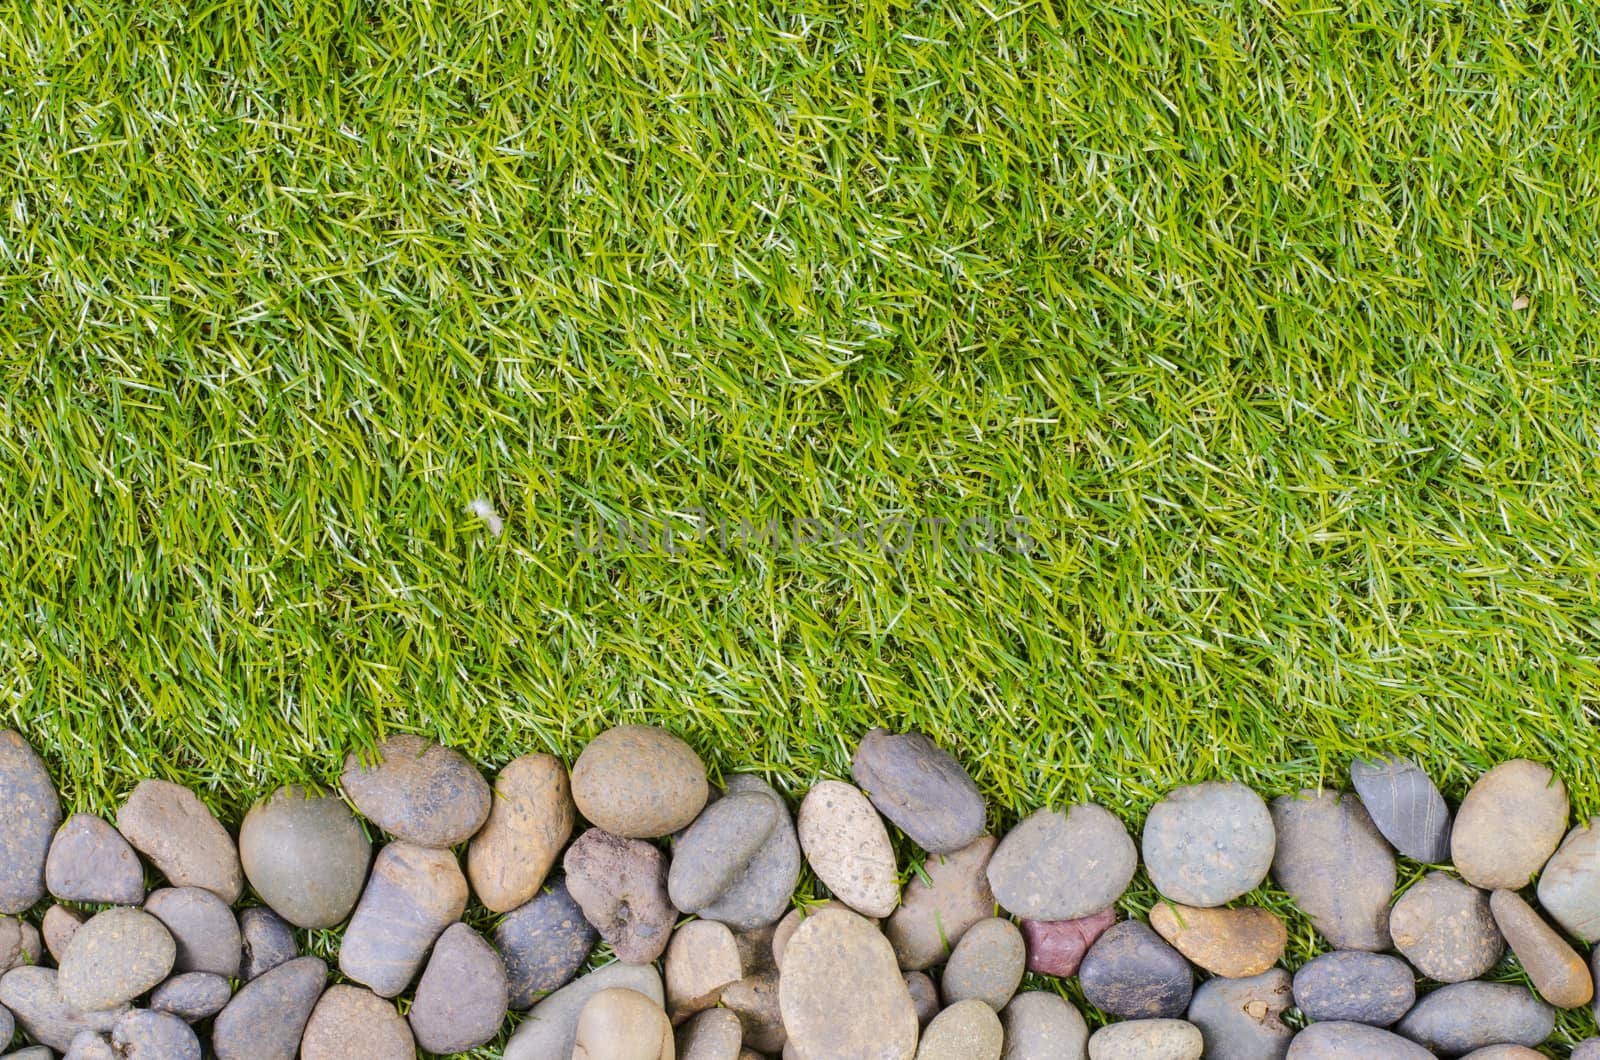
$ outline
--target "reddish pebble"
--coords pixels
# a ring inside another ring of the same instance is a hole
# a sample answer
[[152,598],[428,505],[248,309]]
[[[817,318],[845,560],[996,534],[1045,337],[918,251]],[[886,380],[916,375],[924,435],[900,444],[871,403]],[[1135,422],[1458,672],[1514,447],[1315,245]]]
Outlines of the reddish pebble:
[[1109,908],[1078,919],[1057,921],[1021,920],[1021,927],[1026,945],[1028,970],[1037,974],[1067,977],[1075,974],[1084,955],[1094,943],[1116,920],[1116,910]]

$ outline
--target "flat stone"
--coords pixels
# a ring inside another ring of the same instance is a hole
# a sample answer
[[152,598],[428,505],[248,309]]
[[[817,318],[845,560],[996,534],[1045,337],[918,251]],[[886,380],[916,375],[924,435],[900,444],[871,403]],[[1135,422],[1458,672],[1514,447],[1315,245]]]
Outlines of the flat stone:
[[568,984],[537,1003],[507,1043],[503,1060],[555,1060],[571,1056],[575,1043],[578,1021],[583,1007],[594,994],[612,987],[630,989],[645,995],[660,1005],[665,1001],[660,977],[652,966],[623,964],[619,962],[602,967]]
[[1350,768],[1352,785],[1381,834],[1401,854],[1427,864],[1441,863],[1449,858],[1450,813],[1444,799],[1430,778],[1414,761],[1398,756],[1376,756],[1370,759],[1354,759]]
[[970,926],[993,915],[996,900],[988,882],[987,867],[997,842],[992,836],[983,836],[954,853],[930,855],[906,883],[901,903],[889,918],[884,931],[903,970],[923,970],[943,962],[948,956],[947,946],[956,946]]
[[243,871],[260,898],[288,922],[305,929],[328,929],[345,921],[359,900],[371,858],[371,845],[361,827],[342,799],[297,785],[285,787],[251,808],[240,827],[239,848]]
[[903,978],[917,1014],[919,1026],[925,1028],[937,1015],[941,1008],[941,1001],[937,987],[932,978],[923,971],[909,971],[904,973]]
[[1273,968],[1259,975],[1244,979],[1213,978],[1205,981],[1197,988],[1187,1014],[1188,1020],[1199,1028],[1204,1039],[1205,1055],[1213,1060],[1283,1060],[1295,1032],[1283,1022],[1282,1015],[1293,1002],[1291,975],[1281,968]]
[[[20,966],[37,964],[41,956],[41,939],[38,931],[27,921],[9,917],[0,917],[0,974]],[[82,918],[78,917],[77,923],[81,923]]]
[[1088,1046],[1090,1060],[1200,1060],[1204,1046],[1200,1030],[1185,1020],[1173,1019],[1143,1019],[1108,1024],[1091,1035]]
[[1017,994],[1000,1013],[1005,1043],[1002,1060],[1086,1060],[1089,1031],[1082,1014],[1072,1005],[1054,993],[1043,991],[1028,991]]
[[1462,982],[1483,976],[1500,961],[1504,948],[1504,941],[1492,915],[1487,894],[1438,870],[1430,872],[1396,899],[1390,917],[1390,929],[1395,947],[1422,975],[1442,983]]
[[54,836],[45,865],[45,881],[50,894],[60,900],[137,906],[145,897],[143,867],[131,845],[107,822],[97,816],[80,813],[68,818]]
[[326,985],[327,967],[322,960],[312,957],[302,957],[278,966],[244,985],[215,1019],[212,1034],[212,1046],[217,1060],[295,1060],[308,1019]]
[[1272,874],[1321,934],[1337,948],[1379,951],[1389,948],[1388,907],[1397,879],[1394,855],[1357,798],[1342,792],[1303,792],[1296,796],[1281,796],[1272,802],[1272,813],[1278,834]]
[[1282,955],[1287,943],[1287,930],[1282,920],[1269,910],[1255,907],[1225,908],[1199,908],[1158,902],[1150,911],[1149,920],[1152,928],[1193,964],[1216,975],[1232,978],[1247,978],[1259,975],[1275,965]]
[[248,981],[298,956],[297,942],[288,923],[267,907],[253,907],[239,911],[238,916],[241,940],[241,957],[238,978]]
[[1514,891],[1496,890],[1491,896],[1491,909],[1497,925],[1534,987],[1545,1001],[1558,1008],[1569,1009],[1587,1004],[1594,998],[1594,982],[1584,959]]
[[400,734],[383,741],[366,764],[357,752],[346,756],[341,782],[345,792],[360,813],[395,838],[419,846],[444,849],[467,841],[485,824],[492,804],[489,786],[473,764],[460,753],[416,735]]
[[1460,805],[1451,835],[1452,861],[1466,882],[1485,889],[1516,889],[1526,885],[1552,855],[1566,829],[1569,805],[1565,786],[1547,767],[1521,758],[1499,764],[1478,779]]
[[1390,1032],[1369,1025],[1349,1022],[1314,1023],[1298,1033],[1291,1043],[1287,1056],[1291,1060],[1402,1060],[1432,1060],[1434,1054]]
[[644,995],[628,989],[614,988],[600,991],[591,997],[580,1012],[572,1060],[675,1060],[675,1046],[671,1025],[660,1005]]
[[135,909],[115,907],[91,916],[77,931],[67,947],[61,963],[58,984],[63,1002],[84,1013],[116,1008],[149,990],[164,980],[173,969],[177,949],[169,931],[155,917]]
[[144,780],[135,788],[117,814],[116,828],[135,849],[146,856],[173,886],[197,886],[211,891],[229,905],[237,902],[243,890],[243,874],[234,840],[220,822],[190,789],[162,780]]
[[717,922],[696,920],[683,925],[674,932],[665,954],[664,969],[667,1013],[674,1024],[681,1023],[690,1016],[717,1004],[725,987],[743,978],[745,972],[737,943],[731,930]]
[[1018,988],[1025,970],[1026,948],[1020,930],[1007,919],[989,918],[971,926],[956,946],[941,976],[941,992],[947,1005],[970,999],[980,1000],[997,1011],[1007,1004]]
[[589,742],[572,768],[571,790],[579,812],[594,826],[624,838],[647,839],[669,835],[689,825],[704,807],[710,794],[703,763],[691,747],[677,736],[653,726],[625,725],[606,730]]
[[13,730],[0,731],[0,913],[17,914],[29,909],[44,897],[46,857],[54,835],[63,818],[59,798],[46,767],[29,743]]
[[685,912],[696,913],[722,896],[761,849],[783,815],[782,808],[761,792],[730,793],[706,807],[674,845],[668,882],[669,894],[674,905]]
[[952,853],[970,845],[985,832],[986,805],[975,783],[956,759],[921,732],[894,734],[876,727],[863,736],[852,761],[852,776],[880,813],[904,832],[908,838],[929,853]]
[[1115,908],[1109,908],[1085,917],[1062,921],[1044,921],[1023,919],[1020,924],[1027,948],[1028,970],[1035,973],[1060,977],[1069,977],[1076,974],[1084,954],[1105,931],[1117,921]]
[[1540,873],[1537,889],[1539,902],[1544,911],[1568,933],[1587,943],[1600,940],[1600,831],[1594,828],[1596,818],[1571,830]]
[[552,866],[571,836],[577,820],[565,765],[549,754],[531,754],[514,760],[502,768],[495,781],[490,812],[485,825],[472,840],[467,855],[467,875],[473,890],[485,908],[502,914],[522,905],[538,894]]
[[[778,822],[758,851],[734,873],[730,883],[717,899],[697,910],[700,917],[725,923],[736,931],[748,931],[774,924],[787,910],[800,874],[802,857],[794,822],[782,797],[758,777],[736,774],[726,779],[728,795],[733,796],[754,793],[762,794],[778,808]],[[679,854],[675,846],[674,865]]]
[[426,1051],[443,1055],[471,1050],[495,1038],[508,1012],[508,980],[501,957],[486,940],[465,924],[457,923],[446,929],[438,939],[417,988],[407,1017],[417,1044]]
[[[52,905],[45,913],[41,923],[43,941],[49,953],[59,966],[72,937],[81,926],[86,918],[83,914],[59,905]],[[34,960],[26,963],[36,963],[37,955]]]
[[563,863],[568,890],[587,918],[620,959],[628,963],[648,963],[662,956],[679,913],[669,901],[666,885],[668,866],[663,852],[644,840],[622,838],[594,827],[582,834],[566,852]]
[[101,1011],[86,1012],[67,1003],[58,991],[58,971],[37,966],[23,966],[12,969],[0,977],[0,1002],[13,1016],[16,1023],[29,1038],[54,1050],[65,1052],[76,1035],[86,1030],[101,1033],[109,1032],[127,1008],[125,1004]]
[[677,1060],[738,1060],[742,1045],[742,1026],[736,1014],[726,1009],[715,1008],[699,1012],[678,1028],[675,1035]]
[[898,871],[894,852],[884,823],[865,795],[854,786],[831,780],[814,785],[802,801],[798,817],[798,839],[806,859],[817,876],[837,899],[865,916],[884,917],[892,913],[899,901]]
[[412,1060],[416,1055],[416,1046],[409,1026],[391,1001],[381,998],[364,988],[347,985],[334,985],[327,989],[314,1007],[306,1025],[301,1044],[301,1060]]
[[117,1060],[201,1060],[202,1054],[200,1043],[195,1033],[186,1022],[174,1015],[148,1010],[133,1010],[122,1016],[113,1027],[111,1041],[116,1050]]
[[1396,957],[1359,951],[1335,951],[1315,958],[1296,971],[1293,981],[1295,1003],[1308,1019],[1316,1021],[1351,1022],[1386,1027],[1396,1022],[1411,1009],[1416,999],[1414,976],[1410,967]]
[[1142,835],[1142,850],[1147,872],[1158,891],[1169,900],[1193,907],[1218,907],[1255,889],[1266,877],[1276,848],[1273,819],[1263,799],[1246,785],[1233,782],[1205,782],[1177,788],[1150,809]]
[[1533,1047],[1545,1041],[1554,1030],[1554,1010],[1519,984],[1474,981],[1446,985],[1420,998],[1411,1011],[1394,1027],[1397,1033],[1436,1052],[1455,1057],[1490,1044],[1517,1044]]
[[176,944],[176,958],[172,969],[178,972],[206,972],[229,977],[237,975],[241,964],[242,940],[238,923],[231,909],[210,891],[193,887],[159,889],[146,899],[145,910],[165,926]]
[[495,943],[507,965],[511,1008],[521,1010],[532,1006],[539,997],[563,986],[577,974],[597,941],[599,935],[583,916],[582,910],[570,896],[564,879],[558,879],[545,891],[501,919],[494,932]]
[[787,1046],[787,1034],[781,1010],[778,986],[779,977],[775,972],[765,971],[750,975],[724,988],[721,998],[722,1006],[735,1013],[740,1020],[746,1045],[764,1052],[777,1053]]
[[150,999],[150,1010],[171,1014],[190,1023],[211,1017],[221,1010],[231,998],[232,991],[227,977],[205,972],[188,972],[173,976],[154,989]]
[[406,989],[421,967],[428,950],[444,929],[462,917],[468,897],[468,886],[452,853],[396,840],[380,850],[361,899],[342,939],[338,965],[346,977],[369,987],[381,997],[394,997]]
[[1079,981],[1086,999],[1109,1014],[1127,1019],[1179,1018],[1185,1014],[1193,994],[1193,973],[1187,961],[1143,922],[1125,920],[1109,928],[1088,951],[1079,969]]
[[1099,805],[1079,804],[1065,811],[1041,810],[1022,820],[1003,838],[991,858],[987,870],[990,885],[999,905],[1020,918],[1040,920],[1072,920],[1112,907],[1127,888],[1138,864],[1137,849],[1120,820]]
[[1003,1029],[995,1010],[981,1000],[968,999],[951,1005],[933,1019],[922,1036],[915,1055],[917,1060],[999,1060],[1003,1047]]
[[912,1060],[918,1037],[917,1014],[887,939],[866,920],[840,909],[825,909],[804,920],[787,946],[779,990],[782,1021],[797,1060]]

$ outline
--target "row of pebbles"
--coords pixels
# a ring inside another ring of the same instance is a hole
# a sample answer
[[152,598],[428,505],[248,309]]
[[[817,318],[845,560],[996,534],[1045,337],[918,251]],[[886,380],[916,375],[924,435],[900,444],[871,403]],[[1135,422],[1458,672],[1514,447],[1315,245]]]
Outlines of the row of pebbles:
[[[1569,826],[1563,783],[1537,762],[1510,760],[1484,774],[1454,813],[1416,764],[1386,757],[1352,765],[1352,792],[1306,791],[1267,802],[1241,783],[1207,782],[1177,789],[1151,809],[1138,845],[1115,814],[1091,803],[1038,811],[996,840],[979,789],[956,760],[920,733],[868,732],[853,757],[853,784],[825,779],[807,792],[795,817],[779,793],[753,775],[729,776],[718,791],[690,746],[659,728],[623,725],[594,738],[569,771],[552,755],[530,755],[507,764],[491,786],[460,753],[411,735],[391,737],[370,758],[348,757],[338,795],[285,787],[250,809],[234,837],[189,789],[156,779],[138,784],[111,822],[83,813],[65,819],[45,764],[16,732],[0,732],[0,913],[0,1049],[19,1031],[32,1044],[8,1057],[122,1060],[376,1060],[468,1051],[499,1037],[511,1010],[527,1011],[504,1047],[506,1060],[1076,1060],[1532,1058],[1553,1032],[1555,1011],[1592,1002],[1594,974],[1573,945],[1600,939],[1600,831]],[[1280,967],[1288,931],[1276,911],[1243,901],[1271,875],[1331,948],[1292,974]],[[1082,1013],[1055,990],[1020,991],[1025,972],[1076,980],[1107,1023],[1092,1033]],[[1144,919],[1119,919],[1116,908],[1140,866],[1162,899]],[[337,970],[298,952],[296,931],[342,927]],[[792,899],[804,864],[833,898],[797,909]],[[909,875],[897,863],[889,823],[927,855]],[[461,920],[472,897],[500,918],[488,939]],[[1396,896],[1397,854],[1432,868]],[[1525,978],[1486,982],[1509,948]],[[617,960],[579,976],[601,939]],[[354,808],[389,840],[375,853]],[[1600,1038],[1573,1050],[1577,1060],[1600,1059]],[[50,896],[38,926],[26,919]]]

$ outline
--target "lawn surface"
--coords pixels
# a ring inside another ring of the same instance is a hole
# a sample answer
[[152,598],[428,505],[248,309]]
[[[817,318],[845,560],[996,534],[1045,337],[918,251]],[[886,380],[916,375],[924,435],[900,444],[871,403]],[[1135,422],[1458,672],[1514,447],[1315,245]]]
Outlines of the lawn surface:
[[[722,771],[757,770],[792,790],[846,771],[854,741],[872,724],[924,727],[970,764],[1001,828],[1031,807],[1095,798],[1137,826],[1150,803],[1179,782],[1238,777],[1270,796],[1343,779],[1352,754],[1386,749],[1415,755],[1456,799],[1482,769],[1518,754],[1553,764],[1581,814],[1600,812],[1600,509],[1596,335],[1600,213],[1600,7],[1568,3],[973,4],[292,4],[0,1],[0,714],[46,752],[72,808],[108,811],[145,775],[188,782],[231,816],[282,780],[335,777],[345,750],[400,730],[431,734],[494,767],[529,749],[571,755],[599,728],[625,720],[669,725]],[[948,525],[1025,519],[1033,549],[952,547]],[[650,527],[648,543],[594,537],[619,522]],[[505,519],[498,539],[466,507],[480,496]],[[1315,944],[1296,920],[1295,959]]]

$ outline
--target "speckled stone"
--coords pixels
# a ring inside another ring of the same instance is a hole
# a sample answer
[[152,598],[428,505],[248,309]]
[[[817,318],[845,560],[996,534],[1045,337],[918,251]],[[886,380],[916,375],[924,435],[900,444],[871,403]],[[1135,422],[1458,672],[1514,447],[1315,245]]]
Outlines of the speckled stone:
[[63,1002],[84,1013],[114,1008],[142,994],[162,982],[172,970],[176,954],[175,940],[159,920],[142,911],[118,906],[91,916],[74,935],[61,962],[58,984]]
[[1000,918],[989,918],[972,926],[956,946],[941,976],[941,992],[947,1006],[969,998],[979,1000],[996,1010],[1003,1008],[1015,993],[1025,971],[1026,951],[1021,933],[1011,921]]
[[1193,980],[1192,970],[1186,960],[1143,922],[1123,921],[1108,929],[1088,952],[1079,968],[1079,981],[1087,1000],[1109,1014],[1128,1019],[1181,1018],[1186,1011],[1192,996]]
[[328,929],[345,921],[359,900],[371,858],[371,845],[361,827],[342,799],[297,785],[283,788],[250,809],[240,827],[239,848],[244,873],[261,899],[288,922],[305,929]]
[[173,969],[178,972],[206,972],[229,977],[237,975],[241,964],[242,941],[238,923],[231,909],[210,891],[193,887],[162,888],[151,894],[145,904],[145,911],[160,921],[168,930],[176,944],[177,952]]
[[1001,1023],[994,1009],[978,999],[969,999],[952,1004],[932,1020],[921,1037],[915,1056],[917,1060],[999,1060],[1003,1046],[1003,1032]]
[[26,911],[44,897],[46,857],[54,835],[62,820],[60,801],[45,765],[28,742],[15,730],[0,731],[0,913],[14,914]]
[[515,759],[502,768],[494,783],[491,809],[486,824],[472,840],[467,854],[467,874],[473,890],[485,907],[500,914],[523,905],[539,892],[545,879],[575,828],[576,812],[565,767],[559,759],[547,754],[532,754]]
[[904,973],[903,978],[917,1014],[919,1025],[924,1028],[936,1017],[941,1008],[941,1001],[937,986],[927,973],[920,971],[909,971]]
[[77,1034],[83,1031],[108,1032],[127,1009],[127,1005],[119,1005],[104,1011],[85,1012],[63,1001],[58,989],[58,971],[36,966],[24,966],[12,969],[0,977],[0,1004],[11,1012],[17,1024],[28,1037],[52,1049],[64,1052]]
[[643,840],[625,839],[593,827],[578,838],[566,852],[563,862],[569,894],[620,959],[628,963],[649,963],[662,956],[679,913],[669,901],[666,884],[668,871],[667,859],[658,848]]
[[241,957],[238,978],[248,981],[296,957],[297,945],[290,925],[270,909],[265,907],[251,907],[238,913],[241,941]]
[[1414,761],[1396,756],[1375,756],[1370,759],[1355,759],[1350,768],[1352,784],[1378,830],[1395,849],[1410,858],[1429,864],[1441,863],[1449,858],[1450,815],[1444,799],[1426,773]]
[[1527,884],[1554,852],[1567,826],[1568,800],[1564,784],[1544,765],[1518,758],[1500,764],[1481,776],[1461,802],[1451,834],[1451,855],[1456,868],[1467,882],[1485,889],[1517,889]]
[[64,1060],[119,1060],[109,1041],[104,1035],[90,1031],[82,1031],[74,1038],[64,1056]]
[[186,1022],[174,1015],[148,1010],[133,1010],[122,1016],[113,1027],[111,1041],[115,1047],[117,1060],[201,1060],[201,1045],[195,1033]]
[[1149,919],[1151,927],[1193,964],[1214,974],[1230,978],[1247,978],[1260,974],[1277,963],[1287,945],[1287,930],[1282,920],[1269,910],[1255,907],[1225,908],[1199,908],[1158,902],[1150,911]]
[[1276,843],[1273,819],[1263,799],[1246,785],[1233,782],[1205,782],[1176,789],[1150,809],[1143,831],[1142,850],[1147,872],[1158,891],[1169,900],[1189,906],[1208,908],[1222,905],[1260,886],[1271,866]]
[[1200,1060],[1204,1046],[1200,1030],[1186,1021],[1177,1019],[1145,1019],[1113,1023],[1099,1029],[1091,1036],[1088,1047],[1090,1060]]
[[852,761],[852,776],[882,815],[902,830],[912,841],[929,853],[952,853],[966,847],[984,833],[986,808],[978,787],[958,761],[922,733],[892,734],[881,728],[873,728],[862,738]]
[[1040,920],[1071,920],[1110,908],[1131,883],[1137,864],[1137,851],[1123,824],[1104,808],[1091,804],[1070,806],[1067,811],[1041,810],[1020,821],[1001,841],[990,860],[987,871],[991,887],[999,905],[1020,918]]
[[365,890],[340,944],[339,967],[346,977],[371,988],[378,996],[393,997],[405,990],[420,969],[430,946],[445,929],[462,916],[468,897],[468,886],[452,853],[396,841],[380,850]]
[[545,891],[501,919],[494,932],[494,940],[506,963],[510,994],[510,1007],[518,1010],[530,1008],[539,997],[563,986],[577,974],[597,941],[598,933],[584,918],[580,907],[570,896],[564,879],[557,879]]
[[45,865],[46,886],[51,895],[60,900],[137,906],[145,895],[143,867],[131,845],[107,822],[97,816],[80,813],[68,818],[54,836]]
[[327,967],[319,958],[303,957],[283,964],[245,984],[216,1018],[213,1026],[212,1043],[217,1060],[295,1060],[308,1019],[323,991],[327,976]]
[[213,1016],[223,1008],[231,998],[232,991],[227,977],[203,972],[189,972],[173,976],[156,988],[151,994],[150,1007],[153,1011],[169,1013],[189,1022],[193,1022]]
[[1205,1043],[1205,1055],[1213,1060],[1282,1060],[1295,1033],[1282,1020],[1282,1014],[1293,1003],[1291,975],[1281,968],[1275,968],[1256,976],[1244,979],[1213,978],[1202,983],[1196,990],[1187,1013],[1188,1020],[1200,1029]]
[[466,1051],[487,1043],[496,1035],[508,1012],[508,983],[503,961],[491,945],[466,924],[456,923],[438,938],[415,993],[408,1017],[417,1044],[426,1051],[443,1055]]
[[381,998],[364,988],[347,985],[336,985],[328,988],[317,1002],[306,1024],[301,1045],[301,1060],[412,1060],[416,1055],[416,1046],[409,1026],[391,1001]]
[[1116,909],[1107,909],[1088,916],[1066,921],[1041,921],[1024,919],[1020,923],[1028,954],[1028,970],[1035,973],[1063,977],[1075,975],[1085,953],[1104,932],[1116,922]]
[[1497,964],[1503,953],[1504,941],[1491,913],[1488,895],[1438,870],[1429,873],[1396,898],[1389,921],[1395,947],[1422,975],[1442,983],[1462,982],[1480,977]]
[[491,789],[474,765],[458,752],[415,735],[403,734],[386,739],[365,762],[361,754],[353,752],[346,757],[341,782],[345,792],[359,812],[396,839],[424,847],[445,849],[467,841],[484,825],[491,808]]
[[1540,873],[1537,890],[1540,907],[1568,933],[1587,943],[1600,940],[1600,829],[1593,828],[1597,818],[1571,830]]
[[1003,1060],[1086,1060],[1089,1031],[1083,1016],[1075,1007],[1052,992],[1029,991],[1017,994],[1000,1014],[1005,1040]]
[[994,914],[995,899],[987,879],[987,865],[998,842],[991,836],[983,836],[955,853],[928,856],[921,869],[906,882],[901,904],[888,919],[885,932],[903,969],[922,970],[943,962],[948,956],[947,946],[955,946],[972,925]]
[[1472,981],[1444,986],[1420,998],[1416,1005],[1395,1027],[1396,1033],[1444,1055],[1459,1055],[1487,1045],[1504,1043],[1536,1046],[1545,1041],[1554,1029],[1554,1010],[1519,984]]
[[133,791],[117,814],[116,828],[133,847],[148,858],[173,886],[194,886],[210,890],[229,905],[237,902],[243,890],[243,874],[234,840],[220,822],[190,789],[161,780],[144,780]]
[[570,983],[538,1002],[507,1043],[503,1060],[555,1060],[571,1056],[575,1043],[578,1019],[586,1002],[599,991],[614,987],[630,989],[643,994],[659,1004],[665,1002],[660,976],[652,966],[619,963],[604,966]]
[[1298,1033],[1292,1041],[1287,1054],[1288,1060],[1431,1060],[1435,1054],[1390,1032],[1364,1024],[1336,1021],[1313,1024]]
[[1517,894],[1508,890],[1496,890],[1491,896],[1491,909],[1498,927],[1535,988],[1543,999],[1558,1008],[1569,1009],[1587,1004],[1594,998],[1594,983],[1584,959]]
[[621,725],[601,733],[586,746],[572,768],[571,791],[579,812],[593,825],[622,838],[647,839],[669,835],[689,825],[706,804],[710,792],[703,763],[687,743],[665,730],[645,725]]
[[797,1060],[912,1060],[919,1034],[915,1009],[887,939],[863,918],[839,909],[825,909],[804,920],[788,944],[778,990],[782,1019]]
[[884,917],[892,913],[899,901],[898,867],[885,824],[861,790],[838,781],[822,781],[810,789],[799,807],[797,836],[806,859],[819,879],[837,899],[865,916]]
[[1391,956],[1358,951],[1335,951],[1315,958],[1296,971],[1293,981],[1295,1003],[1308,1019],[1316,1021],[1360,1023],[1383,1027],[1393,1024],[1410,1010],[1416,999],[1414,975],[1405,962]]
[[1393,853],[1356,797],[1335,791],[1305,791],[1296,796],[1282,796],[1273,801],[1271,809],[1278,834],[1272,875],[1322,935],[1337,948],[1382,951],[1390,946],[1388,923],[1389,901],[1398,877]]

